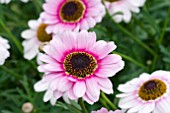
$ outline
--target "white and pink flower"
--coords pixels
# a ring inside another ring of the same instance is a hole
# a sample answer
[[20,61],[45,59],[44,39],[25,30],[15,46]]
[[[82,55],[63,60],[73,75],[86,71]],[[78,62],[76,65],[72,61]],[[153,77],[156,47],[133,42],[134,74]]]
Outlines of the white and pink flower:
[[[0,0],[0,3],[3,4],[7,4],[11,2],[11,0]],[[22,2],[26,3],[30,0],[21,0]]]
[[7,4],[12,0],[0,0],[0,3],[3,4]]
[[105,0],[105,3],[108,10],[110,14],[115,22],[119,23],[123,21],[127,23],[129,23],[131,19],[132,15],[132,12],[137,13],[141,12],[140,11],[139,7],[142,7],[145,3],[146,0]]
[[105,108],[100,108],[102,109],[95,111],[90,112],[93,113],[124,113],[120,110],[112,111],[109,111]]
[[21,34],[21,36],[25,39],[22,44],[24,48],[24,58],[30,60],[32,59],[39,54],[39,49],[41,50],[45,44],[49,44],[48,43],[52,38],[52,34],[48,34],[45,29],[48,25],[43,23],[42,20],[38,19],[39,20],[32,20],[28,21],[28,25],[30,28],[26,30],[24,30]]
[[46,91],[44,98],[45,103],[50,100],[52,105],[54,105],[57,99],[64,95],[66,92],[71,100],[75,100],[82,97],[86,101],[91,104],[99,100],[100,90],[108,94],[113,93],[113,87],[111,81],[107,78],[114,76],[118,72],[124,68],[124,62],[120,56],[116,54],[108,54],[116,48],[115,42],[106,42],[102,40],[96,42],[96,34],[93,32],[88,32],[83,30],[79,33],[71,32],[66,32],[58,38],[53,38],[50,44],[45,46],[44,49],[45,54],[40,56],[40,60],[45,63],[41,65],[38,68],[39,71],[45,73],[42,79],[34,85],[35,91],[39,92]]
[[155,71],[150,75],[145,73],[141,74],[139,78],[136,78],[122,85],[119,85],[118,90],[124,93],[120,94],[119,94],[116,96],[120,98],[119,104],[119,107],[123,109],[127,109],[128,110],[127,113],[169,113],[170,111],[170,86],[170,72],[168,71]]
[[9,42],[8,44],[8,40],[5,39],[0,36],[0,65],[3,65],[4,64],[6,59],[10,56],[10,54],[8,50],[10,47]]
[[104,6],[101,1],[102,0],[46,0],[46,2],[43,6],[43,8],[45,11],[41,14],[41,18],[43,19],[46,24],[49,24],[49,27],[47,27],[47,32],[50,33],[60,33],[66,30],[77,31],[86,29],[84,30],[86,30],[95,26],[97,22],[98,23],[101,22],[102,18],[105,14],[105,10]]
[[20,0],[25,3],[26,3],[30,1],[31,0]]

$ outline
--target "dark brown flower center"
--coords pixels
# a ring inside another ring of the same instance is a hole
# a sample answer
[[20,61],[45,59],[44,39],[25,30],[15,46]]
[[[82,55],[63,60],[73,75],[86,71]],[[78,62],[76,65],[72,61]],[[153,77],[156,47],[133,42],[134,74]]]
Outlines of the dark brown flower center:
[[62,6],[60,11],[60,15],[61,19],[65,22],[76,22],[80,20],[83,16],[85,11],[85,7],[81,0],[67,0]]
[[120,0],[105,0],[109,2],[115,2]]
[[64,67],[66,71],[66,73],[73,76],[82,79],[80,78],[84,78],[91,75],[92,73],[93,75],[93,73],[97,67],[97,62],[95,58],[91,55],[87,53],[83,52],[74,52],[69,54],[68,54],[65,59],[64,62]]
[[140,88],[138,92],[139,97],[144,100],[146,101],[153,100],[154,100],[160,97],[165,93],[166,93],[167,88],[165,83],[162,81],[158,79],[152,79],[154,80],[150,80],[144,83]]
[[51,34],[47,34],[46,30],[45,30],[48,25],[47,24],[43,24],[43,23],[38,27],[37,32],[37,37],[40,42],[50,42],[48,41],[52,40],[52,35]]

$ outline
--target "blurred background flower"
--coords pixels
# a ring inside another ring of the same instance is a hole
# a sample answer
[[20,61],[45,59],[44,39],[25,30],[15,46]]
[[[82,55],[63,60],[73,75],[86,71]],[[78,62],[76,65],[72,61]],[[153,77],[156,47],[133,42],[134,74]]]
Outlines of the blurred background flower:
[[42,50],[45,43],[45,46],[51,39],[52,41],[52,34],[48,34],[45,29],[46,29],[48,25],[43,23],[42,20],[38,19],[39,20],[32,20],[28,21],[28,25],[30,28],[31,29],[24,30],[21,34],[21,36],[25,39],[22,44],[24,47],[24,58],[28,59],[29,60],[33,59],[37,54],[38,56],[39,50],[39,49]]
[[[11,0],[0,0],[0,3],[3,4],[7,4],[11,2]],[[30,0],[19,0],[25,3],[26,3]]]
[[10,47],[9,42],[8,44],[8,40],[5,39],[0,36],[0,65],[3,65],[4,64],[6,59],[10,56],[10,54],[8,50]]

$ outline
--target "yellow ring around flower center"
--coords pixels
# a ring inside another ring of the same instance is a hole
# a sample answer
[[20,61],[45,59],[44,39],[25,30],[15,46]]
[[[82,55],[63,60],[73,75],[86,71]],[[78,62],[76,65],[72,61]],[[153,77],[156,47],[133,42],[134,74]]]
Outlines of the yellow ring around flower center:
[[84,78],[88,76],[89,76],[94,73],[94,72],[97,67],[97,62],[95,58],[91,55],[85,52],[74,52],[69,54],[68,54],[65,59],[64,62],[64,67],[66,71],[66,74],[71,75],[80,79]]
[[160,97],[164,94],[166,93],[167,87],[165,83],[161,80],[157,79],[152,79],[154,80],[145,81],[147,82],[143,83],[138,92],[138,96],[143,100],[147,101],[152,100],[154,100]]
[[48,25],[43,23],[38,27],[37,32],[37,37],[40,42],[48,42],[52,40],[52,35],[51,34],[47,34],[46,30],[45,30]]
[[60,11],[60,17],[62,20],[62,21],[71,23],[74,22],[78,22],[83,16],[85,12],[85,6],[81,0],[68,0],[63,4],[62,5]]

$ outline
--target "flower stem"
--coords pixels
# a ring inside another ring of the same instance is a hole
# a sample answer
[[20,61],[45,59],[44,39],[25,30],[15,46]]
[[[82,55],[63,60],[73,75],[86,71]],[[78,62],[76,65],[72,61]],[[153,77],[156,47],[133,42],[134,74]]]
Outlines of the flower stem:
[[32,1],[35,6],[37,10],[37,13],[40,13],[42,9],[42,4],[40,0],[34,0]]
[[[113,23],[117,25],[117,26],[123,33],[127,35],[133,40],[138,43],[138,44],[149,52],[154,56],[157,54],[148,46],[140,40],[137,38],[131,33],[121,25],[116,23],[112,18],[112,17],[109,13],[107,7],[106,9],[106,5],[105,7],[107,15],[109,16]],[[104,0],[103,1],[103,2],[105,6],[105,2]]]
[[128,60],[133,63],[140,67],[145,68],[143,69],[147,69],[146,66],[132,58],[124,54],[118,52],[114,52],[112,53],[117,54],[124,58],[124,59]]
[[[160,35],[160,37],[158,41],[158,46],[162,44],[165,34],[166,30],[167,27],[170,19],[170,9],[169,7],[167,17],[164,23],[162,31]],[[159,56],[159,54],[157,54],[156,56],[155,54],[153,61],[151,69],[153,71],[157,63]]]
[[110,108],[107,104],[104,99],[100,98],[99,100],[100,102],[105,108],[110,109]]
[[101,96],[108,104],[113,110],[116,110],[117,108],[108,98],[103,92],[101,92]]
[[169,7],[167,17],[164,23],[164,25],[159,39],[158,44],[160,45],[162,42],[164,38],[165,32],[169,22],[170,18],[170,9]]
[[140,40],[137,38],[123,27],[123,26],[114,22],[121,31],[122,31],[127,35],[133,40],[138,43],[138,44],[149,52],[154,56],[157,54],[149,47]]
[[153,61],[151,67],[151,71],[154,71],[154,69],[157,63],[158,57],[158,55],[156,55],[155,57],[154,55]]
[[20,80],[21,79],[23,78],[18,74],[13,71],[12,71],[4,66],[0,66],[1,69],[10,74],[14,76],[15,78]]
[[71,109],[74,110],[75,113],[81,113],[81,111],[74,106],[68,104],[67,106]]
[[82,98],[80,98],[79,97],[78,102],[82,109],[82,113],[88,113],[86,109]]
[[6,31],[9,36],[9,37],[15,44],[20,52],[23,53],[22,47],[20,43],[17,39],[11,32],[2,20],[1,18],[0,20],[0,24],[5,31]]

